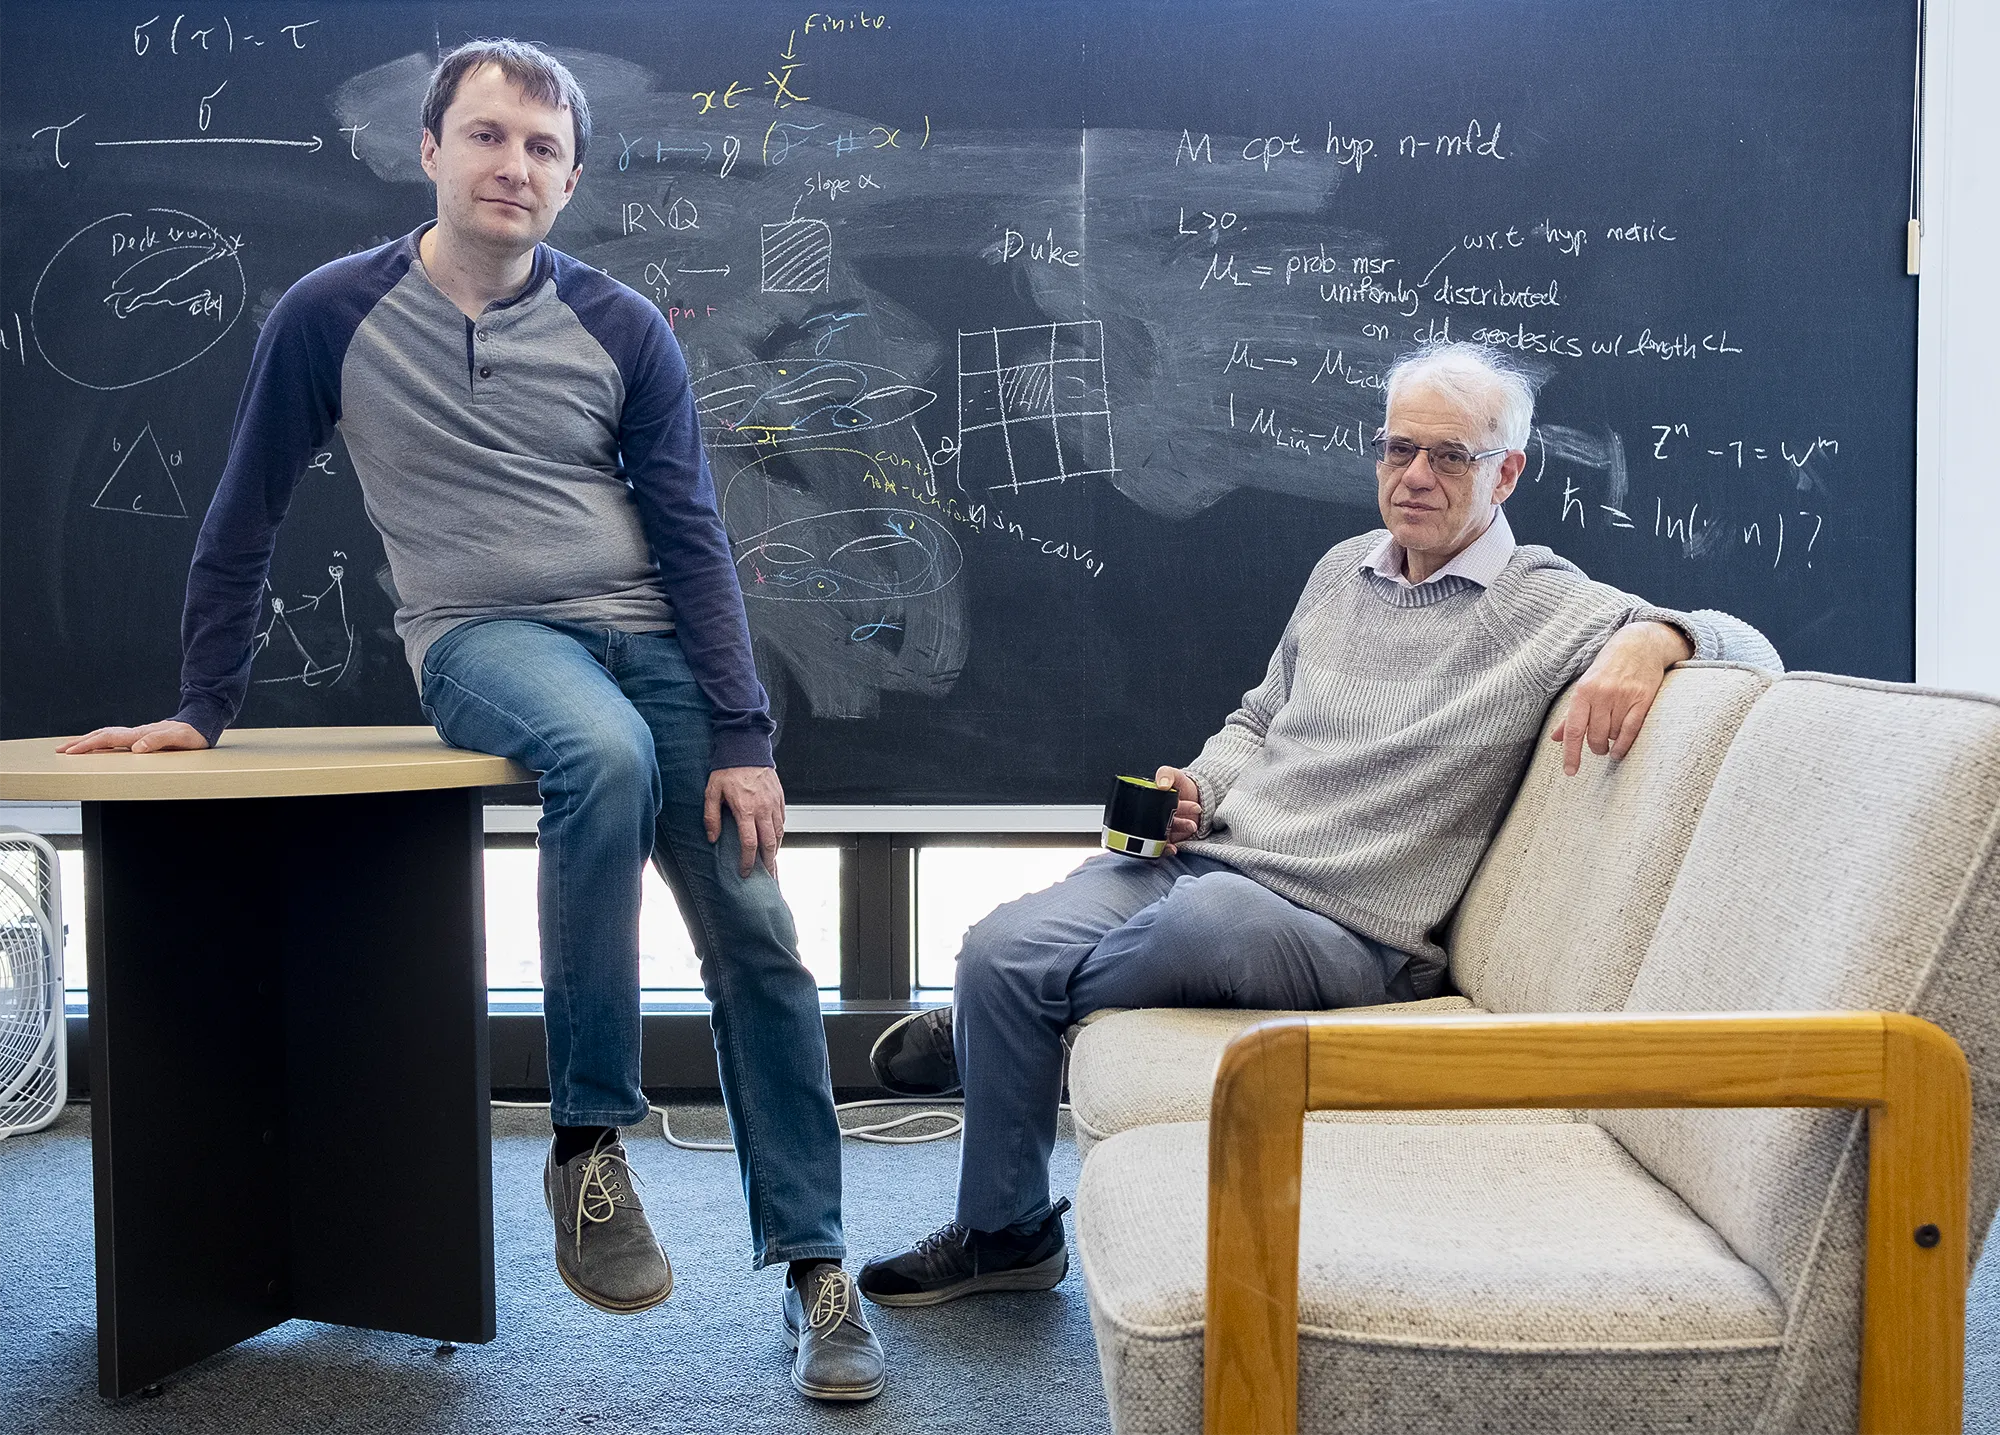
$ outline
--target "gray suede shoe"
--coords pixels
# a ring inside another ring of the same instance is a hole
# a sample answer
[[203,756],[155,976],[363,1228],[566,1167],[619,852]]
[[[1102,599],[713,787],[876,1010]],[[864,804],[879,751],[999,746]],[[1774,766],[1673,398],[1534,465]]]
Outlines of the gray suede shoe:
[[632,1187],[633,1176],[615,1132],[607,1132],[594,1149],[558,1166],[552,1140],[544,1175],[545,1203],[556,1224],[556,1265],[563,1281],[580,1299],[614,1314],[639,1312],[665,1301],[672,1289],[672,1271]]
[[812,1265],[805,1278],[803,1292],[787,1282],[783,1310],[787,1339],[797,1349],[791,1378],[798,1391],[811,1398],[824,1401],[861,1401],[874,1398],[884,1389],[886,1362],[881,1345],[866,1320],[851,1278],[835,1263]]

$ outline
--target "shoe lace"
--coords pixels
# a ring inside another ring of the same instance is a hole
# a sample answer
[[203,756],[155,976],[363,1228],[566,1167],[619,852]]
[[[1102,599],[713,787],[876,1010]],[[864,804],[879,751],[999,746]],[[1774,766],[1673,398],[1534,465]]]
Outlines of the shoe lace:
[[580,1257],[585,1225],[609,1222],[620,1205],[628,1203],[618,1168],[638,1183],[639,1178],[622,1155],[605,1145],[601,1145],[590,1153],[579,1175],[576,1214],[576,1248]]
[[955,1051],[951,1022],[951,1008],[938,1009],[944,1013],[942,1018],[933,1018],[927,1012],[926,1019],[920,1024],[930,1055],[955,1060]]
[[848,1316],[852,1308],[852,1281],[842,1270],[828,1273],[820,1280],[811,1309],[807,1317],[809,1326],[816,1330],[828,1329],[837,1325]]
[[948,1247],[963,1246],[968,1240],[968,1229],[962,1222],[953,1221],[918,1239],[914,1248],[915,1253],[920,1257],[933,1258],[939,1255]]
[[949,1247],[962,1246],[971,1237],[964,1221],[948,1221],[929,1234],[916,1237],[916,1255],[927,1261],[936,1261]]

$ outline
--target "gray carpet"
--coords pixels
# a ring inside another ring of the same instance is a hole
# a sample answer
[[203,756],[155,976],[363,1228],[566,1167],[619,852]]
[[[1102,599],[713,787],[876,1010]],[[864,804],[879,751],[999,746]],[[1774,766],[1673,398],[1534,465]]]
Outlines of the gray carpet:
[[[989,1295],[926,1311],[867,1310],[890,1358],[889,1387],[877,1401],[850,1407],[813,1405],[794,1393],[778,1312],[783,1273],[749,1271],[747,1226],[734,1156],[678,1151],[653,1134],[627,1140],[649,1211],[675,1265],[676,1289],[666,1304],[639,1316],[604,1315],[573,1298],[556,1277],[539,1179],[549,1128],[541,1111],[494,1111],[498,1339],[439,1360],[425,1340],[293,1321],[168,1380],[158,1398],[105,1403],[96,1394],[88,1107],[75,1105],[47,1132],[0,1142],[0,1433],[202,1435],[212,1432],[299,1432],[303,1435],[532,1431],[679,1432],[995,1431],[1023,1423],[1054,1432],[1103,1432],[1109,1425],[1078,1271],[1051,1293]],[[851,1250],[865,1259],[897,1248],[950,1219],[959,1143],[955,1139],[907,1148],[845,1142],[845,1213]],[[675,1111],[677,1136],[726,1141],[719,1107]],[[1072,1193],[1079,1162],[1067,1138],[1056,1150],[1054,1185]]]
[[[546,1431],[826,1432],[1101,1431],[1109,1427],[1078,1273],[1050,1294],[988,1296],[928,1311],[869,1310],[891,1359],[889,1390],[868,1406],[822,1407],[797,1398],[786,1379],[789,1356],[777,1323],[781,1274],[748,1272],[742,1201],[731,1156],[679,1151],[652,1135],[628,1143],[676,1269],[676,1292],[664,1306],[638,1317],[605,1316],[573,1299],[555,1278],[538,1178],[548,1128],[541,1112],[495,1111],[495,1169],[499,1339],[440,1360],[428,1341],[301,1322],[288,1323],[168,1381],[158,1398],[105,1403],[96,1394],[88,1107],[75,1106],[49,1131],[0,1143],[0,1431],[58,1435],[204,1435],[208,1432],[298,1432],[302,1435]],[[845,1144],[846,1215],[852,1248],[863,1257],[893,1249],[949,1218],[958,1144],[953,1140],[913,1148]],[[1967,1432],[2000,1435],[2000,1255],[1990,1243],[1973,1286],[1968,1335]],[[724,1137],[719,1108],[676,1109],[675,1133],[702,1140]],[[1078,1159],[1066,1138],[1055,1155],[1057,1189],[1073,1191]]]

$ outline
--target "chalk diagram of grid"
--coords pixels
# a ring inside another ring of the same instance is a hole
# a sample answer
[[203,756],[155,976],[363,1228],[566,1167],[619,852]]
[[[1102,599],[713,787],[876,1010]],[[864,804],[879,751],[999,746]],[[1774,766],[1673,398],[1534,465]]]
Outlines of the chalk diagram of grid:
[[1006,482],[989,485],[989,491],[1008,491],[1116,472],[1100,321],[1091,320],[958,332],[958,408],[960,473],[966,473],[969,453],[977,464],[986,452],[995,454],[1009,475]]

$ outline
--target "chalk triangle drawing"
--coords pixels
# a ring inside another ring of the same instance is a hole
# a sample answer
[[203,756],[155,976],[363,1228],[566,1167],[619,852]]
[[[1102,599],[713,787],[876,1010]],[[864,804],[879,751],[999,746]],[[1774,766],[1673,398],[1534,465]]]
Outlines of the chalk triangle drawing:
[[182,519],[189,517],[184,501],[161,446],[148,423],[127,447],[107,482],[93,501],[92,508],[113,512]]

